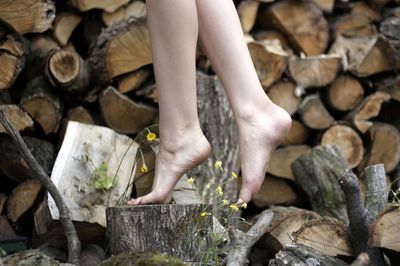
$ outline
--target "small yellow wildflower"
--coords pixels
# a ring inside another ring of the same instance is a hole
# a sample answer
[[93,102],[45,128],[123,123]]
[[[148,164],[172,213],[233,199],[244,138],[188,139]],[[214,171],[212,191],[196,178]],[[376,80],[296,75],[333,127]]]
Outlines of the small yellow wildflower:
[[193,185],[195,180],[195,178],[194,177],[190,177],[187,181],[187,182],[189,185]]
[[233,171],[231,173],[231,178],[234,179],[238,178],[237,174]]
[[148,139],[146,140],[153,141],[156,139],[156,134],[152,132],[149,132],[146,137]]
[[143,165],[142,166],[140,170],[142,173],[147,173],[148,171],[148,169],[146,165],[145,164]]
[[243,203],[241,206],[242,208],[246,209],[247,207],[247,203]]
[[215,169],[216,168],[222,169],[222,162],[223,161],[217,160],[214,165]]
[[222,203],[223,201],[223,205],[228,205],[229,203],[229,201],[225,199],[223,199]]
[[221,186],[218,186],[217,189],[218,194],[221,196],[223,195],[223,191]]
[[203,212],[199,215],[202,217],[204,217],[209,215],[211,214],[207,212]]
[[236,212],[237,211],[240,209],[234,204],[232,204],[228,207],[231,207],[229,208]]

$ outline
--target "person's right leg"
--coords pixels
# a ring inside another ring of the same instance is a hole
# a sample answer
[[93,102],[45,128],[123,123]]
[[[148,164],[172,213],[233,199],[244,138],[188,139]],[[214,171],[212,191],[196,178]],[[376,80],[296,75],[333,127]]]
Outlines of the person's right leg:
[[196,88],[196,77],[195,58],[198,29],[196,7],[194,0],[147,0],[147,24],[149,29],[154,69],[159,98],[159,123],[160,145],[156,161],[154,182],[152,192],[142,197],[130,200],[129,204],[164,203],[170,200],[171,193],[178,180],[185,172],[198,165],[208,157],[211,148],[200,127],[197,111]]
[[242,175],[243,179],[238,201],[248,202],[259,189],[264,179],[266,168],[272,152],[281,139],[288,133],[291,123],[291,119],[287,112],[270,101],[263,89],[257,75],[246,44],[238,16],[232,0],[196,0],[197,12],[199,20],[199,31],[202,47],[211,62],[213,67],[223,84],[232,107],[238,128],[239,145]]

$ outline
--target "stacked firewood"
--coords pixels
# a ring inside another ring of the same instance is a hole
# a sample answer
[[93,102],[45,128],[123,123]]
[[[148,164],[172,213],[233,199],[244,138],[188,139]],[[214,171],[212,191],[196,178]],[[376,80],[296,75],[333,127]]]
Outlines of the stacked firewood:
[[[295,205],[303,209],[286,208],[274,210],[277,220],[273,221],[267,237],[261,239],[259,246],[268,247],[271,256],[292,240],[287,233],[297,231],[295,239],[306,239],[313,228],[317,228],[328,244],[333,235],[342,242],[348,220],[346,211],[339,208],[332,213],[322,211],[312,202],[318,202],[317,196],[343,198],[334,193],[320,194],[307,191],[307,185],[299,181],[306,171],[293,172],[291,165],[301,156],[309,154],[314,146],[334,144],[344,159],[344,165],[359,176],[367,166],[383,163],[387,177],[388,191],[397,189],[398,183],[394,182],[400,171],[400,75],[400,10],[398,0],[343,1],[339,0],[265,1],[235,1],[249,50],[262,85],[271,100],[285,109],[294,118],[291,131],[272,156],[265,181],[251,205],[257,211],[275,205]],[[0,105],[6,106],[7,114],[11,121],[22,134],[32,152],[47,173],[51,174],[54,162],[64,137],[68,121],[106,126],[120,133],[134,137],[145,127],[156,122],[158,97],[153,73],[145,4],[142,0],[119,0],[115,1],[75,0],[63,1],[43,0],[0,1]],[[30,236],[32,227],[39,228],[44,225],[33,225],[33,212],[37,216],[44,211],[37,208],[44,196],[42,187],[24,161],[0,124],[0,239],[16,237],[16,233]],[[215,79],[211,64],[199,45],[197,60],[198,70],[205,72],[199,76],[198,86],[223,89]],[[324,254],[349,256],[354,255],[346,242],[341,246],[335,246]],[[206,110],[215,112],[218,101],[208,104],[207,97],[199,96]],[[228,137],[231,144],[236,141],[230,128],[230,134],[221,134],[218,129],[213,136]],[[380,220],[400,219],[399,215],[390,210]],[[232,158],[236,150],[224,146],[225,158]],[[369,191],[361,181],[361,192],[365,194]],[[318,217],[331,216],[341,222]],[[236,162],[224,161],[225,165],[233,166]],[[237,188],[230,187],[232,195],[237,192]]]

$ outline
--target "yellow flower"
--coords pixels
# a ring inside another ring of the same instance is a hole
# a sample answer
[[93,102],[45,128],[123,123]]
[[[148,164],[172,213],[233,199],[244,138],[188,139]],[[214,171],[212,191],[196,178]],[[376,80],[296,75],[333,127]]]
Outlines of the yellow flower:
[[243,203],[241,206],[242,208],[246,209],[247,207],[247,203]]
[[151,132],[149,132],[146,137],[148,139],[146,140],[153,141],[156,139],[156,134]]
[[229,208],[236,212],[237,211],[240,209],[234,204],[232,204],[228,207],[231,207]]
[[211,214],[207,212],[203,212],[199,215],[202,217],[204,217],[209,215]]
[[222,162],[223,161],[217,160],[214,165],[215,169],[216,168],[222,169]]
[[142,173],[147,173],[148,171],[148,169],[146,165],[145,164],[143,165],[142,166],[140,170]]
[[232,170],[231,175],[232,179],[234,179],[238,178],[237,174],[233,171]]
[[229,201],[225,199],[223,199],[222,203],[223,201],[223,205],[228,205],[229,203]]
[[195,178],[194,177],[190,177],[187,181],[187,182],[189,185],[193,185],[195,180]]
[[223,195],[223,191],[221,186],[218,186],[217,189],[218,194],[221,196]]

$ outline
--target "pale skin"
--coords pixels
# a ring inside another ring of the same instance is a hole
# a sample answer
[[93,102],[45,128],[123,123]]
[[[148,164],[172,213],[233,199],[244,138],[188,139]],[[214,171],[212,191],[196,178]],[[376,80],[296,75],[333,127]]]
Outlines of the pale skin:
[[265,93],[258,78],[247,47],[236,10],[232,0],[147,0],[147,24],[149,29],[155,75],[159,96],[159,119],[160,149],[156,160],[155,179],[151,193],[128,202],[133,205],[142,204],[165,203],[170,201],[172,191],[180,177],[189,170],[206,160],[211,151],[211,146],[201,130],[196,105],[196,77],[195,56],[197,39],[200,38],[201,45],[222,83],[231,105],[238,130],[239,147],[242,177],[242,181],[238,204],[248,203],[259,189],[264,179],[268,162],[274,149],[290,130],[291,119],[287,112],[271,102]]

